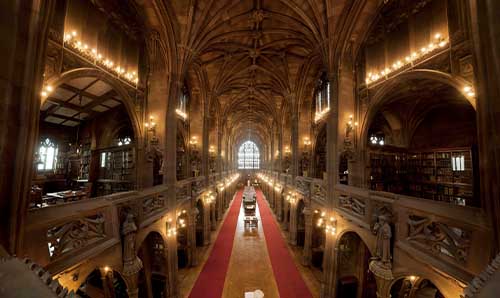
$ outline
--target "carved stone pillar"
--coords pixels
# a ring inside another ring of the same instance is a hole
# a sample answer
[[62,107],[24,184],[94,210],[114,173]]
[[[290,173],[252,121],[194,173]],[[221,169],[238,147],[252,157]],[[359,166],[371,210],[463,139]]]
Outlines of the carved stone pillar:
[[499,187],[500,183],[500,145],[499,137],[500,125],[500,120],[498,116],[500,111],[500,86],[497,81],[500,76],[500,20],[498,13],[500,6],[500,2],[496,0],[471,0],[470,2],[472,34],[474,49],[474,65],[477,82],[477,116],[479,155],[480,194],[482,206],[489,216],[493,232],[495,246],[491,256],[500,251],[500,200],[498,200],[500,193]]
[[204,203],[203,208],[204,215],[203,216],[204,221],[203,224],[203,243],[204,245],[208,245],[210,244],[211,236],[210,216],[210,204],[208,204]]
[[196,242],[196,218],[198,214],[198,210],[196,207],[192,207],[188,212],[187,229],[187,246],[188,264],[192,267],[197,266],[198,262],[197,263]]
[[124,274],[123,277],[125,280],[127,284],[127,293],[129,298],[139,298],[138,294],[139,294],[138,282],[139,276],[139,272],[135,273],[137,274],[127,275]]
[[112,281],[113,281],[113,271],[106,267],[99,268],[99,269],[101,276],[101,278],[103,289],[104,298],[114,298],[115,296],[114,289]]
[[211,230],[214,231],[216,230],[217,222],[215,208],[215,203],[211,203],[213,204],[210,204],[211,216]]
[[283,221],[283,192],[281,192],[277,194],[276,209],[277,217],[279,221]]
[[130,298],[138,298],[138,275],[143,266],[142,262],[136,254],[135,246],[137,227],[135,224],[133,212],[132,214],[131,212],[127,214],[125,219],[122,225],[123,245],[123,251],[122,255],[123,263],[123,269],[122,271],[124,279],[127,281],[127,293]]
[[45,55],[49,25],[55,12],[55,0],[47,1],[1,1],[2,21],[0,25],[0,29],[3,33],[0,55],[3,62],[0,71],[0,128],[2,132],[0,136],[0,172],[3,176],[0,180],[0,206],[0,246],[4,247],[10,254],[22,254],[24,221],[27,214],[28,198],[27,194],[32,182],[34,153],[37,149],[38,141],[37,137],[38,131],[40,108],[40,93],[42,89]]
[[[284,212],[282,224],[285,231],[288,231],[289,227],[289,220],[288,211],[290,208],[290,203],[284,201]],[[291,216],[291,213],[290,214]]]
[[290,206],[290,217],[289,228],[289,232],[288,237],[289,235],[289,243],[296,245],[297,243],[297,219],[298,221],[297,214],[297,205],[295,201],[293,204],[289,204]]
[[167,298],[177,298],[178,296],[179,281],[178,280],[178,267],[177,244],[177,237],[172,236],[167,238],[167,244],[165,250],[165,255],[167,262],[167,266],[168,270],[165,288],[167,289]]
[[305,237],[304,242],[303,255],[302,264],[308,267],[311,263],[312,255],[312,243],[313,221],[313,213],[310,207],[305,207],[303,211],[305,218]]

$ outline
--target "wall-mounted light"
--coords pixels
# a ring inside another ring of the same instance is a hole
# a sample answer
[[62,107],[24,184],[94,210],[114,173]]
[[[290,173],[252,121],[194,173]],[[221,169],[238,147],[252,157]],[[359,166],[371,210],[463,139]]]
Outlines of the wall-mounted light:
[[103,57],[103,55],[95,48],[91,49],[88,45],[77,38],[77,32],[73,30],[73,31],[64,34],[64,46],[71,48],[75,52],[88,59],[93,61],[97,65],[104,68],[109,72],[115,75],[119,78],[135,84],[137,86],[139,79],[136,71],[128,70],[128,71],[119,65],[115,67],[114,62],[108,58]]
[[354,119],[352,113],[349,117],[349,119],[346,124],[346,127],[348,132],[352,131],[355,127],[358,127],[358,122],[354,121]]
[[47,85],[45,86],[44,86],[40,94],[42,98],[47,98],[53,91],[54,90],[52,86],[51,85]]
[[150,116],[148,122],[147,122],[144,124],[148,132],[151,132],[155,133],[156,125],[157,125],[155,121],[154,122],[154,117],[152,116]]
[[304,137],[303,142],[305,146],[310,146],[311,144],[310,138],[308,137]]
[[475,92],[473,87],[469,86],[465,86],[463,89],[463,91],[466,97],[473,98],[475,97]]
[[409,65],[413,66],[413,63],[417,60],[428,57],[432,53],[438,50],[444,48],[448,44],[448,40],[439,33],[437,33],[433,36],[433,40],[426,46],[422,47],[419,51],[415,51],[410,54],[402,59],[396,60],[391,66],[384,69],[380,71],[369,72],[365,80],[367,85],[371,84],[383,79],[387,79],[389,75],[399,70],[404,67]]
[[287,155],[291,153],[291,150],[289,146],[285,146],[284,151],[285,154]]
[[210,145],[209,148],[209,153],[213,153],[211,154],[215,153],[215,146],[214,145]]

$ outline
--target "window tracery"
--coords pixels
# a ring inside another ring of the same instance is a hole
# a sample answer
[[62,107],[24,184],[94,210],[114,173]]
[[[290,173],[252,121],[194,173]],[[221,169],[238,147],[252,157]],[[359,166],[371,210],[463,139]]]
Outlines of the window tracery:
[[250,141],[246,141],[240,146],[238,154],[238,169],[260,169],[260,154],[259,150],[257,146],[254,142]]

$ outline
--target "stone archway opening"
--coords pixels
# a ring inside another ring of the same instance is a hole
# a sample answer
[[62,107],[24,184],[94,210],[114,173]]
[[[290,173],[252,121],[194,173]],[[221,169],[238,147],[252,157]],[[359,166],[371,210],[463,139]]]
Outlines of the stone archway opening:
[[52,204],[83,199],[136,189],[137,185],[137,148],[141,138],[134,114],[130,114],[130,104],[119,89],[102,76],[89,74],[89,75],[63,77],[52,86],[47,86],[42,96],[39,120],[38,145],[36,150],[34,167],[35,173],[32,180],[31,208],[44,207]]
[[127,298],[129,297],[127,293],[127,288],[126,284],[124,280],[118,272],[108,267],[104,267],[100,268],[97,268],[90,273],[85,280],[80,286],[77,291],[78,295],[83,298],[98,297],[104,297]]
[[439,290],[430,280],[413,275],[409,275],[398,279],[392,284],[390,291],[390,297],[395,298],[446,298]]
[[158,298],[168,297],[168,289],[167,285],[168,277],[168,272],[166,250],[166,244],[161,234],[157,232],[150,232],[142,243],[139,249],[138,256],[143,262],[143,267],[139,273],[139,279],[138,283],[139,293],[139,297]]
[[366,186],[373,190],[391,192],[421,198],[447,202],[453,204],[478,207],[480,203],[478,196],[479,175],[475,175],[478,171],[476,112],[469,99],[458,89],[441,81],[422,78],[414,78],[399,83],[377,101],[376,108],[368,113],[366,126],[363,132],[361,142],[364,146],[369,167],[365,175]]
[[353,232],[347,232],[341,236],[338,241],[337,264],[337,290],[336,292],[338,297],[353,298],[361,297],[364,298],[376,298],[377,287],[374,275],[369,269],[369,262],[371,258],[371,253],[366,245],[357,233]]
[[200,247],[204,246],[205,233],[204,222],[205,220],[204,207],[201,199],[198,199],[196,205],[197,212],[196,219],[196,247]]

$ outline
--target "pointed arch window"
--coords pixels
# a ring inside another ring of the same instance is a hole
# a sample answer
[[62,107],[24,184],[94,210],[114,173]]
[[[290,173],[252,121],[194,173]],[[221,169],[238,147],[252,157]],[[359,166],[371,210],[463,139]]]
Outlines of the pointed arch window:
[[327,79],[324,73],[322,77],[319,81],[318,86],[315,92],[315,121],[318,121],[323,118],[323,116],[329,112],[330,108],[330,83]]
[[56,168],[58,152],[58,147],[47,137],[41,144],[39,150],[38,155],[39,153],[39,159],[37,163],[37,171],[48,171],[53,170]]
[[250,141],[245,141],[240,147],[238,153],[238,169],[260,169],[260,154],[259,150],[257,146],[254,142]]

